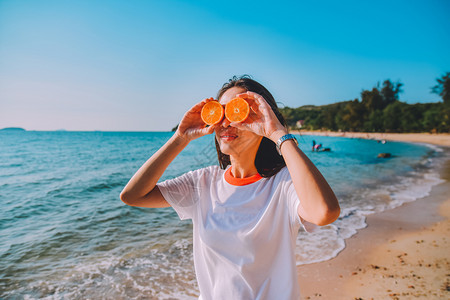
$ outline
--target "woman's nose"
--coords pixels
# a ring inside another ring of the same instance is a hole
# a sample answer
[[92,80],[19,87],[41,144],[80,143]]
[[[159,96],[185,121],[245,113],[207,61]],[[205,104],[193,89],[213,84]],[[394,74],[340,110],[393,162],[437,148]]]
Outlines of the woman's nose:
[[225,116],[224,119],[222,121],[221,126],[225,128],[229,127],[230,126],[230,122]]

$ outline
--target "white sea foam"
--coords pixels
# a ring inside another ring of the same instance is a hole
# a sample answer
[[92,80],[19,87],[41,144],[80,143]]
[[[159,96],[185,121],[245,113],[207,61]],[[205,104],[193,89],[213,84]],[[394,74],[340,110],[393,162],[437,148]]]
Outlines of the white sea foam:
[[[198,299],[198,294],[192,260],[192,241],[188,239],[175,241],[168,250],[162,251],[155,249],[149,250],[147,254],[142,257],[142,253],[147,251],[141,249],[132,254],[119,255],[115,254],[107,254],[103,256],[90,257],[66,270],[64,274],[32,282],[26,289],[31,292],[21,291],[25,299],[85,299],[87,294],[92,299]],[[38,290],[38,294],[32,293]]]
[[445,151],[444,150],[441,146],[433,145],[435,144],[421,143],[415,143],[418,144],[423,145],[430,148],[436,152],[437,152],[441,153]]

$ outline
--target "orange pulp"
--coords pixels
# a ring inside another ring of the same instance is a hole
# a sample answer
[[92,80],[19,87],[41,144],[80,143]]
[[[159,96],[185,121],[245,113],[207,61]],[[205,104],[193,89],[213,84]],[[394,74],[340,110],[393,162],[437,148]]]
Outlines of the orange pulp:
[[248,103],[245,99],[238,97],[231,100],[226,104],[225,109],[225,117],[231,122],[242,122],[246,120],[249,115],[250,111],[250,107]]
[[222,105],[217,101],[210,101],[205,104],[202,108],[201,113],[201,120],[208,125],[214,125],[218,123],[223,120],[224,114],[224,109]]

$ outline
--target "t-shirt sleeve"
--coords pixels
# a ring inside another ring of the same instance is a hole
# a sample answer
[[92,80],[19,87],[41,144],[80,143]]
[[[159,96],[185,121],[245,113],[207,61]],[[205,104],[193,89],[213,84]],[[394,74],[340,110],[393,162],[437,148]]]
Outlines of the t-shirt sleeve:
[[[318,227],[318,226],[305,220],[298,215],[298,207],[300,203],[299,197],[298,197],[293,183],[290,177],[290,174],[288,173],[288,179],[286,182],[287,196],[288,206],[291,224],[301,224],[306,232],[310,233],[315,231]],[[286,168],[285,172],[288,172]]]
[[198,171],[192,171],[185,174],[175,178],[158,183],[157,185],[162,194],[165,199],[174,209],[178,215],[181,220],[192,219],[193,214],[199,199],[199,187],[196,185],[199,183],[198,176]]

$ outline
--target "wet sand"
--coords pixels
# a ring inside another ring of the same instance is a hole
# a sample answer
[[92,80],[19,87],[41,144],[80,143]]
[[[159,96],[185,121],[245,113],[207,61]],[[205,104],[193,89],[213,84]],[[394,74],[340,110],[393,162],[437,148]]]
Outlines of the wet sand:
[[[300,285],[303,299],[450,299],[450,160],[441,169],[441,177],[446,181],[433,188],[429,196],[405,204],[397,208],[368,216],[367,221],[368,226],[346,241],[346,248],[335,258],[328,261],[298,267]],[[450,151],[448,147],[444,151]]]

